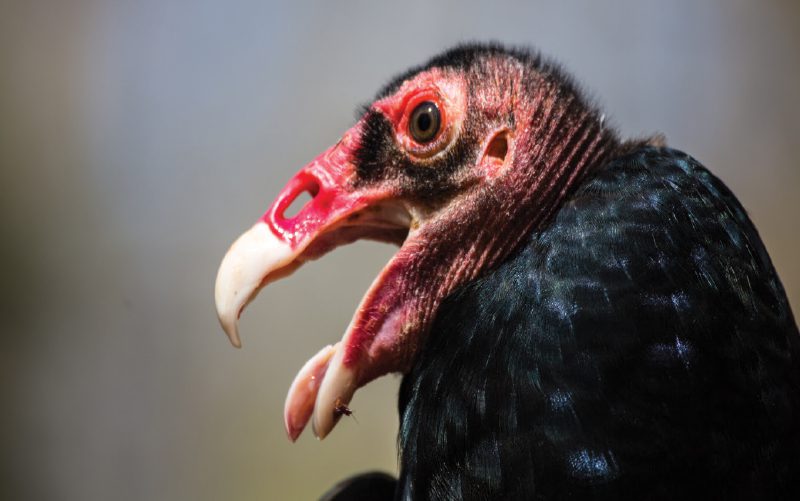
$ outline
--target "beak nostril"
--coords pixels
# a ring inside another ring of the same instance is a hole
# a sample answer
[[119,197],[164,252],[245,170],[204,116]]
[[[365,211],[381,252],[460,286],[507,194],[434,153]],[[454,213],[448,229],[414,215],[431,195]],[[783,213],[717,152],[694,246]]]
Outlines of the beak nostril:
[[315,179],[311,180],[310,181],[306,187],[306,191],[310,194],[310,196],[312,199],[317,196],[320,190],[320,186],[318,181]]
[[298,182],[281,198],[273,212],[275,219],[280,221],[294,218],[317,196],[320,191],[320,182],[312,177],[308,177]]
[[302,210],[314,197],[317,194],[309,190],[305,190],[298,194],[291,203],[286,207],[281,215],[281,218],[286,219],[291,219],[298,215]]

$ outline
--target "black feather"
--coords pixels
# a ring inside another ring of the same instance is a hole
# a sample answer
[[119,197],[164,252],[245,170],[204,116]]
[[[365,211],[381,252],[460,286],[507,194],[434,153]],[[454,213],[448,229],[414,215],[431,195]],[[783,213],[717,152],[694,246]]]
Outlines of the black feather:
[[616,159],[582,184],[543,229],[532,234],[525,245],[501,266],[455,292],[443,303],[418,361],[401,386],[400,471],[398,499],[678,499],[697,498],[800,499],[800,338],[783,289],[756,230],[731,192],[693,158],[672,149],[646,147]]
[[391,476],[385,473],[379,472],[371,472],[353,476],[340,482],[323,495],[319,501],[383,501],[392,498],[396,488],[397,481]]

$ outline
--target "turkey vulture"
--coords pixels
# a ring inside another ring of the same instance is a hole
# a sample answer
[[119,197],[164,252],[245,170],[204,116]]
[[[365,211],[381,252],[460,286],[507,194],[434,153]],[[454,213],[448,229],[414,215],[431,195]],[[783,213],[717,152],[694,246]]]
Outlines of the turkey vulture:
[[[328,494],[327,499],[620,499],[752,498],[800,500],[800,338],[787,298],[760,238],[737,198],[698,161],[655,138],[624,141],[559,66],[532,52],[488,43],[457,46],[400,75],[381,90],[339,142],[298,171],[260,220],[233,244],[219,267],[215,295],[219,321],[235,346],[240,346],[237,318],[262,287],[339,246],[363,238],[398,244],[398,251],[370,286],[340,343],[323,348],[304,365],[291,386],[285,405],[285,430],[294,441],[310,421],[316,437],[325,438],[344,413],[356,389],[389,372],[404,374],[399,397],[399,479],[368,473],[343,482]],[[285,217],[286,208],[303,192],[313,197],[294,217]]]

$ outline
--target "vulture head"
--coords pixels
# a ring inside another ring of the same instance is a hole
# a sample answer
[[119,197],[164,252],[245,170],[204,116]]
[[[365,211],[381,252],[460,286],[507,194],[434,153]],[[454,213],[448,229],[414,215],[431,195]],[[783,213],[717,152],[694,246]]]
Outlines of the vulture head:
[[[364,238],[395,244],[400,249],[377,276],[357,308],[340,341],[319,351],[302,367],[291,386],[285,404],[285,426],[290,439],[295,440],[310,420],[316,437],[323,438],[331,431],[357,389],[388,372],[407,373],[413,366],[442,300],[458,287],[477,278],[507,257],[529,232],[545,222],[581,178],[619,146],[614,133],[603,125],[603,117],[581,97],[574,84],[554,65],[537,56],[492,46],[459,46],[390,81],[336,144],[322,153],[292,177],[262,217],[232,244],[217,273],[215,296],[219,321],[235,347],[241,346],[237,324],[241,312],[266,284],[287,276],[307,261],[319,258],[339,246]],[[305,192],[312,197],[295,216],[287,217],[286,209]]]

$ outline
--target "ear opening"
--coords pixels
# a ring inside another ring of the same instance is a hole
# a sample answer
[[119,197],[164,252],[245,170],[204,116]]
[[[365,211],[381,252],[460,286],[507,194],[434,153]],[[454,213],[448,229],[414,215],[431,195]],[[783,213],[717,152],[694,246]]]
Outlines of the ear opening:
[[487,175],[491,177],[500,172],[506,164],[506,158],[508,154],[511,140],[510,131],[505,128],[496,132],[485,147],[481,161],[481,163]]
[[486,149],[485,156],[490,158],[491,160],[503,163],[505,160],[508,150],[508,131],[504,130],[493,137]]

